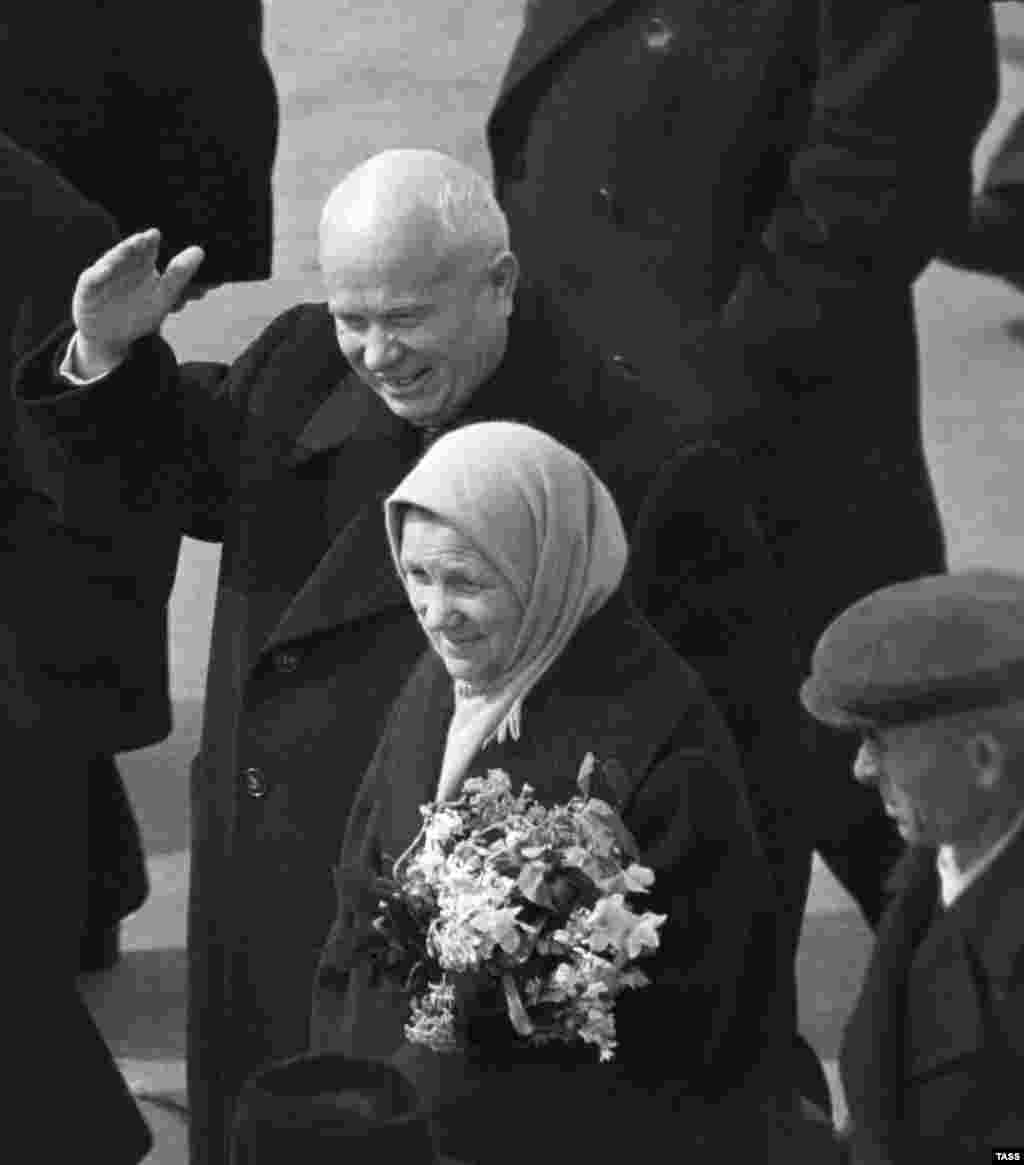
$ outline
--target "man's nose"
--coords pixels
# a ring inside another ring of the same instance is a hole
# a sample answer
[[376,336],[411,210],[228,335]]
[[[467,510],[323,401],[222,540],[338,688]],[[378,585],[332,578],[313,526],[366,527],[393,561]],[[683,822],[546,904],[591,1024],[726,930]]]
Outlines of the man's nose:
[[853,776],[859,783],[870,786],[878,786],[881,774],[880,767],[876,751],[865,741],[860,747],[854,761],[853,768]]
[[363,352],[363,365],[371,372],[379,371],[394,363],[400,357],[400,347],[391,333],[375,324],[368,330],[364,339]]

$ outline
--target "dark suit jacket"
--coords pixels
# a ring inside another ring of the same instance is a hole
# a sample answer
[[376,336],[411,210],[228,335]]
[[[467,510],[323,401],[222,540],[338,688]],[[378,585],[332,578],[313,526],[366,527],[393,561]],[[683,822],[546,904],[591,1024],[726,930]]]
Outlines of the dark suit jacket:
[[278,134],[278,104],[273,80],[261,48],[263,7],[259,0],[225,0],[215,6],[189,0],[164,8],[122,0],[81,0],[75,3],[5,4],[0,23],[0,130],[59,169],[86,196],[104,206],[125,234],[156,225],[164,232],[163,258],[194,242],[208,250],[199,279],[210,283],[267,278],[272,256],[272,171]]
[[988,1157],[988,1147],[1018,1148],[1024,1145],[1024,1092],[1020,1085],[1024,1063],[1024,834],[946,910],[938,911],[939,885],[933,848],[914,849],[896,872],[898,893],[883,921],[861,993],[844,1035],[841,1057],[842,1078],[853,1124],[852,1155],[855,1165],[906,1165],[926,1159],[966,1165]]
[[524,702],[522,739],[487,746],[470,771],[501,768],[517,786],[528,782],[544,804],[565,802],[574,794],[576,774],[587,751],[616,767],[601,794],[617,804],[657,879],[645,907],[668,915],[658,954],[646,966],[653,983],[620,999],[617,1006],[618,1052],[612,1065],[599,1065],[593,1048],[556,1045],[541,1050],[513,1048],[505,1010],[470,1023],[476,1056],[440,1056],[402,1039],[409,1006],[398,984],[375,980],[356,952],[376,905],[361,889],[412,842],[420,823],[419,806],[433,797],[452,707],[451,679],[435,654],[426,655],[396,703],[350,817],[338,871],[339,913],[324,952],[314,996],[313,1048],[363,1059],[391,1057],[417,1085],[426,1104],[436,1111],[442,1151],[466,1161],[506,1162],[522,1157],[520,1140],[493,1135],[511,1096],[546,1131],[532,1140],[528,1154],[539,1162],[563,1160],[569,1138],[580,1156],[608,1160],[628,1154],[637,1121],[646,1120],[651,1138],[676,1119],[681,1148],[707,1130],[672,1111],[681,1095],[715,1101],[759,1073],[773,1083],[772,1061],[787,1040],[770,969],[775,948],[773,898],[755,836],[732,741],[698,678],[633,611],[621,591],[577,632],[564,654]]
[[[43,447],[62,468],[52,486],[63,521],[128,542],[137,530],[162,528],[223,543],[201,756],[194,775],[190,934],[190,1104],[195,1165],[223,1161],[232,1102],[246,1076],[264,1061],[301,1052],[306,1048],[308,984],[335,906],[330,876],[353,795],[378,740],[390,704],[422,649],[422,637],[390,560],[381,504],[422,451],[422,436],[392,414],[347,369],[324,305],[303,305],[281,315],[233,366],[178,365],[160,340],[143,341],[123,367],[95,388],[66,391],[52,379],[67,334],[59,335],[24,366],[21,395]],[[504,418],[534,423],[578,449],[608,482],[632,536],[634,583],[679,650],[718,664],[715,694],[726,691],[738,722],[746,721],[745,756],[758,754],[773,813],[785,821],[799,794],[787,785],[796,740],[795,674],[779,682],[790,663],[785,615],[769,558],[752,525],[744,493],[724,453],[686,450],[691,431],[659,386],[622,388],[565,346],[552,349],[524,297],[502,367],[472,398],[462,419]],[[809,845],[786,834],[777,846],[792,864],[778,875],[791,889],[792,911],[798,920],[809,871]],[[698,470],[683,472],[692,454]]]

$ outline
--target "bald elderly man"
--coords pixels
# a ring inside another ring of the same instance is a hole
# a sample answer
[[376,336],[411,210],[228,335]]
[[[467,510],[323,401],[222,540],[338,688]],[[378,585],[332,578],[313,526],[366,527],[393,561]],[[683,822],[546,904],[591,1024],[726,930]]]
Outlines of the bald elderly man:
[[1024,577],[991,570],[928,577],[879,590],[847,609],[824,632],[813,656],[813,669],[801,692],[807,709],[822,722],[862,735],[853,775],[877,791],[911,849],[894,874],[895,898],[883,919],[862,990],[844,1035],[840,1066],[852,1121],[850,1144],[853,1165],[916,1165],[920,1162],[969,1163],[999,1159],[990,1149],[1024,1150]]
[[422,647],[422,637],[390,562],[380,505],[435,434],[454,423],[499,417],[532,423],[580,450],[610,485],[631,535],[634,595],[669,640],[706,675],[744,750],[755,809],[787,900],[780,1005],[796,1025],[791,965],[810,865],[810,842],[794,836],[795,797],[785,788],[800,741],[795,692],[799,683],[771,561],[753,526],[734,467],[714,446],[692,446],[693,430],[672,408],[678,386],[609,385],[574,353],[554,347],[539,304],[521,291],[503,217],[484,178],[449,158],[428,151],[391,151],[369,160],[342,181],[324,206],[319,247],[328,303],[299,305],[280,316],[233,365],[179,365],[156,331],[203,259],[197,247],[182,252],[157,273],[158,232],[130,237],[82,274],[75,294],[73,339],[60,333],[23,368],[20,391],[29,422],[50,447],[54,496],[66,521],[129,541],[137,529],[157,523],[223,545],[200,757],[194,768],[190,921],[189,1072],[193,1165],[222,1165],[232,1104],[246,1076],[263,1063],[305,1050],[312,974],[336,904],[331,875],[352,797],[377,740],[388,708]]

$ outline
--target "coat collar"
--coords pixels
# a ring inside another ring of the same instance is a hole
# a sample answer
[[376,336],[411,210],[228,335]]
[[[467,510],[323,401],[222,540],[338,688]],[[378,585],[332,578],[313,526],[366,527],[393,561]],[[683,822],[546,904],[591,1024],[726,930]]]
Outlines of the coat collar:
[[367,441],[378,439],[397,440],[409,426],[394,416],[357,377],[354,372],[348,371],[325,399],[313,402],[311,410],[304,416],[292,450],[286,460],[293,469],[303,466],[316,457],[339,447],[351,438]]
[[494,118],[516,88],[540,63],[549,58],[582,28],[599,17],[619,0],[574,0],[570,5],[557,0],[527,0],[524,26],[503,79],[492,116]]
[[995,980],[1009,980],[1024,950],[1024,929],[1021,924],[1024,914],[1024,832],[1021,832],[1001,855],[959,896],[945,913],[944,923],[960,931],[990,977]]
[[[1024,837],[1018,837],[996,862],[945,911],[937,910],[940,888],[932,846],[910,849],[893,877],[898,892],[880,926],[876,945],[857,1004],[846,1028],[841,1057],[844,1084],[854,1119],[866,1128],[881,1130],[896,1128],[906,1079],[927,1075],[983,1048],[986,1038],[983,1005],[973,964],[977,964],[992,983],[1004,983],[1019,975],[1024,942],[1019,922],[1024,910]],[[935,1014],[935,999],[947,1000],[940,1015]]]
[[866,1129],[885,1130],[898,1123],[903,1088],[904,1040],[908,977],[916,949],[934,918],[940,885],[935,867],[935,850],[929,847],[913,847],[905,854],[889,882],[897,893],[880,922],[876,943],[856,1003],[845,1030],[840,1057],[843,1084],[854,1121]]

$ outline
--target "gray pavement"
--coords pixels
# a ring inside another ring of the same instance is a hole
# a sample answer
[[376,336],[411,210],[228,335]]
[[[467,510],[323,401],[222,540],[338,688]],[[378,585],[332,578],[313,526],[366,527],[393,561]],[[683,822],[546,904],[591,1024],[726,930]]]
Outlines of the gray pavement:
[[[314,241],[319,204],[336,178],[358,160],[387,145],[433,145],[487,169],[482,126],[519,25],[522,0],[464,2],[409,0],[266,0],[268,52],[282,98],[283,130],[275,181],[277,223],[274,279],[267,284],[235,286],[215,293],[174,319],[165,333],[182,356],[230,360],[280,310],[302,299],[319,298]],[[115,971],[83,981],[83,990],[128,1079],[141,1092],[184,1102],[185,903],[188,875],[188,765],[197,745],[218,549],[187,541],[171,605],[172,676],[177,726],[168,742],[121,758],[145,836],[153,888],[149,902],[125,924],[126,956]],[[917,283],[917,305],[922,338],[926,445],[940,498],[954,564],[986,563],[1024,569],[1024,510],[1016,504],[1024,474],[1018,453],[1024,432],[1021,390],[1024,350],[1011,336],[1024,330],[1024,298],[998,282],[961,274],[935,263]],[[802,1024],[833,1076],[839,1036],[869,954],[870,936],[842,890],[821,866],[815,872],[798,962]],[[146,1165],[185,1165],[184,1126],[171,1107],[143,1100],[158,1143]],[[979,166],[1016,110],[1024,106],[1024,73],[1007,64],[1001,108],[978,150]],[[1000,5],[999,20],[1015,60],[1024,56],[1024,8]]]

